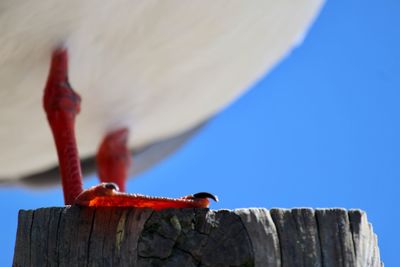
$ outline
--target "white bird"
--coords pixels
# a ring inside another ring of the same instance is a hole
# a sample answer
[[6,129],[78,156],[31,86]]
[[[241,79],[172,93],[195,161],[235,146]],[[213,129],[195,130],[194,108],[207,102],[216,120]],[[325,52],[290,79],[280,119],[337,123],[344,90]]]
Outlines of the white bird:
[[47,0],[36,1],[2,0],[0,7],[0,181],[6,183],[38,181],[31,178],[56,166],[57,160],[53,142],[42,107],[42,96],[49,68],[50,56],[53,49],[61,44],[68,48],[70,57],[70,82],[83,99],[81,113],[77,119],[77,136],[80,154],[88,160],[93,156],[103,135],[109,130],[122,126],[130,128],[129,146],[136,154],[134,171],[140,171],[171,151],[191,135],[196,128],[239,96],[253,83],[260,78],[294,47],[301,42],[306,31],[322,6],[324,0],[208,0],[204,1],[150,0],[143,1],[121,0],[112,1],[82,0],[61,1]]

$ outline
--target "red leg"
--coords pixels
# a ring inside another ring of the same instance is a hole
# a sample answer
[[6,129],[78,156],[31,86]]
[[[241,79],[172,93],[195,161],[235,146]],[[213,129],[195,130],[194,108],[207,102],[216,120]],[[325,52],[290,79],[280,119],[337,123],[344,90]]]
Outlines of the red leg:
[[[168,208],[185,208],[208,207],[210,198],[217,201],[216,197],[208,193],[200,193],[175,199],[155,197],[119,192],[117,185],[113,183],[104,183],[82,191],[82,175],[74,131],[75,117],[80,112],[80,96],[72,90],[68,82],[67,71],[67,50],[59,49],[53,52],[50,71],[44,94],[43,103],[56,145],[58,155],[64,193],[65,204],[76,204],[86,206],[121,206],[150,208],[158,210]],[[100,169],[100,176],[102,181],[115,181],[123,188],[130,162],[129,152],[126,147],[128,129],[121,129],[106,136],[98,152],[97,159]]]
[[74,131],[75,117],[80,112],[80,104],[81,100],[79,95],[73,91],[68,82],[68,57],[66,49],[61,48],[53,52],[50,70],[44,94],[43,103],[56,145],[58,156],[64,194],[64,200],[66,205],[72,204],[75,199],[82,191],[82,175]]
[[123,128],[112,132],[108,133],[104,138],[99,148],[96,157],[96,161],[98,174],[101,182],[112,182],[118,185],[120,191],[123,192],[125,191],[125,184],[128,174],[129,169],[131,164],[131,156],[129,150],[127,146],[128,136],[129,132],[127,128]]

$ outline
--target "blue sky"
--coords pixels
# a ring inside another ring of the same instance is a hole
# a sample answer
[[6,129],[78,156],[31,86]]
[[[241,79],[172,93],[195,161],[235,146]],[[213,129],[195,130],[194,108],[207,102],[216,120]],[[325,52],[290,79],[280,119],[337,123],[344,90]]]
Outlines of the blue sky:
[[[213,205],[214,209],[249,207],[331,207],[360,208],[366,211],[378,237],[381,254],[386,266],[396,266],[400,235],[397,225],[400,217],[396,209],[399,203],[400,187],[400,23],[400,2],[393,0],[365,1],[328,1],[325,7],[302,45],[265,77],[256,83],[251,90],[210,122],[205,128],[177,153],[150,170],[128,183],[128,191],[157,195],[179,196],[200,191],[209,191],[218,195],[221,201]],[[12,188],[0,188],[0,203],[3,214],[0,224],[2,231],[0,238],[0,266],[11,266],[18,210],[62,205],[62,192],[57,188],[41,191]],[[88,184],[96,183],[94,177]]]

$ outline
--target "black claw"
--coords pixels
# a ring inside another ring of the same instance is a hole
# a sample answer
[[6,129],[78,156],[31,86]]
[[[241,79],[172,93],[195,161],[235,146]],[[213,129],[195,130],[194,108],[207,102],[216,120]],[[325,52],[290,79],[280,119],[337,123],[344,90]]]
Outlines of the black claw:
[[111,189],[118,191],[119,191],[119,186],[118,188],[117,184],[111,182],[109,183],[104,183],[104,188]]
[[208,198],[212,199],[216,202],[218,202],[218,198],[217,196],[207,192],[200,192],[192,195],[194,196],[192,197],[197,198]]

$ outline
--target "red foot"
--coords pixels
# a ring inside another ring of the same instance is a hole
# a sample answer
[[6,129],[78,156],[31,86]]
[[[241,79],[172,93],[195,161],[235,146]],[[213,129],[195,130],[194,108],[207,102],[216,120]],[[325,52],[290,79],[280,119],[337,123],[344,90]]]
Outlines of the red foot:
[[125,183],[127,178],[131,163],[131,156],[129,150],[127,146],[128,136],[129,132],[127,128],[123,128],[112,132],[106,135],[101,144],[98,150],[96,157],[96,161],[98,172],[99,178],[101,182],[111,182],[116,183],[122,192],[126,191],[125,190]]
[[217,197],[208,193],[199,193],[179,198],[173,198],[153,197],[136,194],[129,194],[118,192],[118,187],[112,183],[104,183],[90,188],[81,193],[76,199],[74,203],[75,204],[83,206],[90,206],[94,207],[99,206],[126,207],[149,208],[156,210],[160,210],[170,208],[207,208],[210,203],[209,198],[218,201]]
[[58,49],[53,52],[51,65],[47,83],[44,91],[43,103],[56,145],[59,161],[65,204],[72,204],[75,199],[82,191],[82,177],[80,164],[74,131],[75,117],[80,112],[80,104],[81,100],[79,95],[73,91],[68,82],[68,77],[67,72],[68,66],[66,49]]

